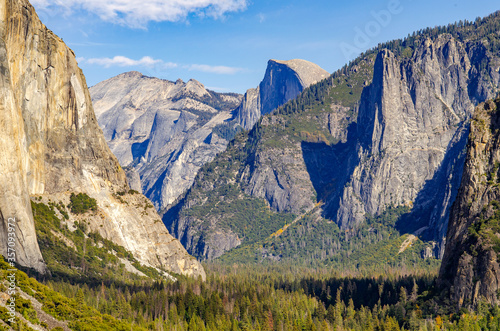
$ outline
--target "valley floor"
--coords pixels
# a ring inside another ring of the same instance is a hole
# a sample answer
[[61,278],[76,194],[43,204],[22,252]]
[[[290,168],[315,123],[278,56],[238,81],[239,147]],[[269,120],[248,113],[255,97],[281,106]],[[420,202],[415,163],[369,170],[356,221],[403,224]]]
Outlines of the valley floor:
[[[283,264],[252,265],[211,263],[205,265],[207,272],[207,282],[179,276],[178,281],[153,281],[146,279],[124,282],[87,282],[57,281],[39,276],[39,282],[20,271],[16,272],[19,288],[15,296],[17,316],[15,323],[10,323],[6,304],[10,297],[7,293],[7,281],[2,284],[0,299],[0,330],[132,330],[498,330],[500,325],[500,308],[480,304],[476,311],[457,310],[439,296],[435,286],[438,269],[405,272],[399,268],[383,267],[376,271],[344,270],[330,267],[310,268]],[[7,279],[9,265],[1,261],[1,279]]]

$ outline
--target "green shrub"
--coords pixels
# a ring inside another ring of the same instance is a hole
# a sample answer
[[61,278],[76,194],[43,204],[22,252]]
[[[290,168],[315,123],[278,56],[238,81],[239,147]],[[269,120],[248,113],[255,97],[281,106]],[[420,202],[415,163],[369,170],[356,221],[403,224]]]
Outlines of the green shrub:
[[73,193],[71,193],[70,200],[69,208],[70,208],[72,213],[77,214],[81,214],[85,213],[89,211],[96,211],[97,209],[97,203],[95,199],[90,197],[86,194],[84,193],[80,193],[76,195]]

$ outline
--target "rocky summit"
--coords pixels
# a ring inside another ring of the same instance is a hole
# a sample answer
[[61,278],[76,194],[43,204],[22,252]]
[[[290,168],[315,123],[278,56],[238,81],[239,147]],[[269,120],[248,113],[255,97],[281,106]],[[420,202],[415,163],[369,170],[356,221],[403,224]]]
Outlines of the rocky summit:
[[220,128],[224,122],[232,118],[232,111],[241,101],[241,96],[237,94],[220,94],[208,90],[196,80],[191,80],[186,83],[181,80],[174,82],[145,76],[138,72],[128,72],[109,79],[90,88],[97,119],[112,151],[126,170],[131,187],[142,192],[152,200],[157,210],[165,209],[190,187],[199,168],[226,148],[227,142]]
[[[45,266],[37,241],[30,201],[30,197],[36,197],[37,201],[56,202],[65,207],[72,194],[84,194],[98,202],[94,213],[85,220],[87,227],[104,238],[124,247],[142,264],[181,274],[205,277],[203,267],[187,253],[179,242],[169,234],[155,210],[144,211],[141,206],[151,204],[142,195],[130,197],[125,173],[110,150],[98,125],[85,79],[77,64],[74,54],[63,42],[40,22],[34,9],[26,0],[2,0],[0,4],[0,101],[0,136],[0,169],[0,208],[3,227],[0,233],[2,243],[6,243],[8,218],[16,218],[18,243],[17,252],[17,263],[44,271]],[[7,245],[2,245],[0,251],[5,257]],[[67,216],[70,221],[78,217],[72,213]]]
[[[212,258],[249,239],[251,222],[238,225],[242,218],[233,213],[241,204],[252,216],[261,208],[249,202],[256,199],[269,207],[276,221],[285,215],[304,216],[320,208],[320,216],[334,222],[344,231],[356,231],[369,217],[381,215],[390,208],[406,210],[395,226],[403,233],[410,233],[432,242],[434,256],[443,257],[449,212],[460,185],[470,121],[475,105],[495,96],[500,86],[500,57],[495,45],[484,40],[489,33],[495,38],[495,30],[474,26],[463,32],[450,29],[450,33],[422,33],[406,39],[402,48],[401,41],[386,44],[366,53],[327,79],[311,86],[273,113],[263,117],[250,133],[239,138],[200,173],[187,197],[163,219],[169,228],[191,253],[204,258]],[[493,16],[484,23],[494,25],[498,17]],[[256,227],[253,235],[261,232]]]
[[236,121],[242,127],[248,130],[252,128],[262,115],[267,114],[276,108],[297,97],[304,89],[317,82],[328,77],[329,73],[317,65],[308,61],[299,59],[287,60],[289,61],[269,60],[264,78],[258,87],[253,89],[249,89],[245,94],[243,101],[236,111]]

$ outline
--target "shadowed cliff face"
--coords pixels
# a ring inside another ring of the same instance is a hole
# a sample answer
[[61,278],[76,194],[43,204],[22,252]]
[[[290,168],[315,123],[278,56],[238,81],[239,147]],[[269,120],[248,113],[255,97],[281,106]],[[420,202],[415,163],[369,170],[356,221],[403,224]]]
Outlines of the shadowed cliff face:
[[245,129],[249,130],[255,125],[262,115],[268,114],[273,110],[298,96],[307,87],[330,76],[330,74],[315,64],[304,60],[295,59],[287,61],[269,60],[265,75],[262,81],[256,89],[248,89],[240,106],[235,110],[237,123]]
[[[147,265],[164,268],[176,272],[195,275],[204,273],[202,267],[187,254],[162,225],[157,214],[140,218],[135,206],[121,203],[113,197],[113,193],[129,190],[125,174],[109,149],[95,117],[85,79],[77,64],[73,52],[56,36],[40,22],[32,6],[25,0],[2,0],[0,4],[0,80],[2,116],[0,135],[0,153],[3,153],[0,176],[0,208],[3,220],[14,216],[18,218],[19,253],[18,262],[23,265],[43,269],[42,259],[36,241],[29,199],[30,195],[46,196],[62,200],[72,192],[84,192],[98,201],[100,219],[106,220],[105,225],[92,227],[104,236],[131,251],[138,260]],[[177,266],[177,259],[185,260],[185,271]],[[0,251],[5,254],[5,249],[1,246]]]
[[324,143],[320,143],[302,142],[301,146],[303,159],[312,184],[316,193],[316,201],[330,202],[324,206],[324,214],[329,216],[334,215],[338,209],[341,195],[346,185],[350,180],[350,176],[355,166],[359,165],[359,160],[356,151],[355,136],[357,127],[356,123],[352,123],[347,130],[346,136],[347,136],[346,142],[342,142],[332,145],[328,145]]
[[165,210],[182,194],[188,189],[200,167],[214,158],[216,154],[224,150],[228,141],[212,131],[216,127],[231,119],[233,110],[241,103],[241,96],[236,94],[221,94],[206,90],[202,84],[194,80],[173,82],[145,76],[138,72],[128,72],[109,79],[90,88],[92,99],[100,125],[112,151],[117,157],[122,166],[126,167],[130,185],[136,190],[142,192],[152,200],[157,210]]
[[[358,121],[358,152],[360,163],[352,173],[352,178],[344,192],[336,217],[340,226],[344,228],[352,227],[364,220],[366,212],[375,216],[391,205],[413,205],[413,212],[407,217],[404,226],[407,231],[423,233],[426,238],[443,243],[450,207],[456,195],[464,157],[464,150],[468,132],[468,121],[471,117],[475,102],[484,95],[491,97],[499,87],[498,58],[491,59],[492,75],[486,73],[479,79],[473,59],[477,52],[484,53],[479,46],[469,47],[455,40],[450,35],[441,35],[434,41],[428,40],[416,50],[410,59],[398,59],[389,51],[383,51],[378,54],[375,65],[373,82],[366,90],[360,101]],[[442,255],[442,244],[437,256]]]
[[483,301],[496,305],[500,302],[498,295],[500,288],[500,267],[499,262],[500,242],[500,191],[499,187],[500,179],[499,165],[500,161],[500,99],[482,104],[477,108],[472,122],[467,149],[467,157],[464,168],[463,175],[458,195],[451,212],[447,236],[447,242],[439,277],[440,286],[449,291],[447,295],[460,307],[472,307]]

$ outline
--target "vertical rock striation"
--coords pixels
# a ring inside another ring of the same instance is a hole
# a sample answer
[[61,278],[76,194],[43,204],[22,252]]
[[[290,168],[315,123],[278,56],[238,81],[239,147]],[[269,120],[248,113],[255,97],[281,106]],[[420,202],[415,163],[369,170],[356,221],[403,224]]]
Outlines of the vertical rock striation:
[[[344,133],[340,135],[337,127],[328,131],[340,142],[327,147],[320,139],[315,143],[310,141],[312,136],[304,135],[302,144],[302,159],[288,157],[287,135],[281,138],[281,147],[276,148],[263,139],[257,155],[251,159],[253,164],[245,174],[246,182],[244,189],[247,194],[265,199],[274,211],[295,213],[311,207],[312,203],[307,197],[315,192],[320,200],[325,202],[323,216],[335,220],[342,229],[354,228],[364,221],[367,214],[378,215],[391,206],[410,206],[413,210],[399,225],[403,231],[421,234],[427,239],[437,241],[435,256],[442,257],[450,208],[458,190],[465,156],[464,150],[467,140],[469,123],[475,104],[495,95],[500,86],[500,58],[494,54],[489,54],[482,43],[462,43],[448,34],[442,34],[433,39],[427,38],[408,56],[395,56],[389,49],[378,52],[373,67],[373,79],[363,90],[355,111],[355,124],[342,126]],[[332,111],[323,109],[324,115],[301,119],[302,123],[311,125],[317,121],[327,123],[334,117],[334,126],[341,125],[339,115],[353,117],[340,106],[333,104]],[[277,116],[271,116],[260,123],[262,127],[275,125],[279,127],[284,120]],[[480,66],[488,64],[485,69]]]
[[[18,258],[20,264],[40,269],[44,268],[36,241],[29,199],[30,194],[62,198],[70,192],[84,192],[97,199],[106,227],[95,227],[104,237],[127,248],[142,263],[156,267],[163,267],[175,272],[204,276],[203,268],[178,245],[162,225],[157,214],[140,218],[135,206],[122,204],[112,196],[115,192],[128,191],[125,173],[110,150],[95,117],[89,92],[83,75],[77,64],[74,54],[64,43],[40,22],[33,7],[25,0],[2,0],[0,4],[0,64],[2,68],[0,73],[2,113],[1,151],[6,156],[1,158],[0,186],[3,194],[0,198],[0,206],[3,220],[15,216],[19,219],[19,231],[21,251]],[[175,259],[179,259],[185,270],[177,266]]]
[[500,267],[499,262],[500,242],[500,191],[499,187],[500,179],[499,167],[500,163],[500,99],[482,104],[477,108],[472,122],[467,149],[467,155],[461,184],[458,195],[451,212],[447,236],[447,242],[439,277],[439,282],[442,287],[449,290],[449,296],[459,306],[472,307],[483,301],[497,305],[500,301],[498,295],[500,288]]
[[489,59],[491,70],[480,74],[482,83],[475,85],[473,77],[477,75],[477,62],[477,53],[484,53],[484,46],[471,47],[456,40],[451,36],[444,34],[433,40],[427,39],[409,59],[395,57],[392,52],[383,49],[378,55],[375,63],[373,83],[363,92],[360,102],[358,120],[358,142],[357,155],[359,163],[352,173],[350,182],[344,188],[337,210],[330,210],[342,228],[354,227],[365,219],[365,214],[377,215],[390,206],[406,205],[414,207],[412,213],[403,226],[406,231],[422,233],[426,238],[439,241],[437,256],[442,256],[449,212],[457,192],[464,160],[464,150],[468,133],[468,124],[476,102],[481,101],[482,95],[492,97],[500,85],[498,70],[500,63],[498,58]]
[[8,226],[9,219],[15,219],[17,239],[15,254],[19,264],[32,267],[42,272],[46,271],[42,256],[37,243],[29,196],[28,181],[28,156],[27,139],[23,122],[21,110],[17,107],[16,100],[12,87],[10,70],[7,61],[7,51],[5,42],[6,32],[7,7],[5,2],[0,2],[0,60],[0,107],[0,130],[2,137],[0,141],[0,195],[0,221],[1,225],[0,234],[0,252],[3,256],[7,256],[8,250]]

